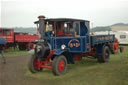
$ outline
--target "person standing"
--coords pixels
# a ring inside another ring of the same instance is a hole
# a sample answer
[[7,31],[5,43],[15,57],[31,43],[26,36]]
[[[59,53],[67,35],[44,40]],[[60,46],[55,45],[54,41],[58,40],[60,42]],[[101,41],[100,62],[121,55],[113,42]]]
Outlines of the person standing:
[[3,63],[6,64],[6,57],[4,55],[4,45],[2,44],[0,44],[0,51],[2,58]]

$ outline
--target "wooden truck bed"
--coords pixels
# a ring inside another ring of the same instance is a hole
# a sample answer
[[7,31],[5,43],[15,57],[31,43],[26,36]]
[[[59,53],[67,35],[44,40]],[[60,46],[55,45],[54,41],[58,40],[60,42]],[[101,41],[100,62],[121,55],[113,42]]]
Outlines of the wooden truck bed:
[[105,43],[109,42],[113,42],[115,37],[114,36],[116,35],[95,35],[91,36],[91,46],[92,46]]

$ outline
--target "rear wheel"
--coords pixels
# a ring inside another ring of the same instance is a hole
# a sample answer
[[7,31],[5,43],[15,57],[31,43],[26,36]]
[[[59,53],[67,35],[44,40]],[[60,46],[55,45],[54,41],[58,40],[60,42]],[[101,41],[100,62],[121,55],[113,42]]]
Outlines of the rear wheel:
[[32,55],[28,65],[29,69],[32,73],[41,72],[42,70],[42,68],[39,68],[40,62],[36,56],[37,55]]
[[103,63],[109,61],[110,53],[109,48],[106,46],[104,49],[103,54],[100,56],[98,56],[98,62]]
[[54,75],[61,75],[65,73],[67,69],[67,58],[66,60],[65,56],[61,55],[60,56],[56,56],[53,60],[52,67],[52,71]]
[[111,42],[110,49],[112,54],[114,54],[118,52],[119,44],[117,39],[116,38],[112,44]]
[[124,47],[122,46],[120,46],[120,52],[122,53],[124,49]]

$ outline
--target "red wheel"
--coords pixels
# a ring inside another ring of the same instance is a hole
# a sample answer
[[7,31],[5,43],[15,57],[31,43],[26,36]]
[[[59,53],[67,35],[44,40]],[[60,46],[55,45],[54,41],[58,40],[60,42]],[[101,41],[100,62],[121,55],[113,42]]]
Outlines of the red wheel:
[[119,48],[119,44],[117,39],[115,39],[113,43],[110,44],[110,50],[112,54],[113,54],[117,53]]
[[65,56],[61,55],[60,56],[56,56],[53,60],[52,67],[52,71],[54,75],[61,75],[65,73],[67,69],[67,58],[66,60]]
[[110,56],[109,48],[106,46],[104,49],[103,54],[100,56],[98,56],[98,62],[103,63],[108,61]]
[[109,52],[108,48],[107,46],[105,50],[104,61],[108,61],[110,53]]
[[30,60],[28,65],[29,69],[32,73],[41,72],[42,70],[42,68],[40,68],[40,62],[35,55],[33,55]]
[[65,65],[64,59],[63,61],[62,59],[59,63],[58,67],[60,72],[64,71]]
[[119,49],[118,42],[119,41],[115,41],[114,44],[114,51],[115,53],[118,52],[118,47]]
[[105,54],[104,58],[105,58],[109,55],[108,54],[105,50]]

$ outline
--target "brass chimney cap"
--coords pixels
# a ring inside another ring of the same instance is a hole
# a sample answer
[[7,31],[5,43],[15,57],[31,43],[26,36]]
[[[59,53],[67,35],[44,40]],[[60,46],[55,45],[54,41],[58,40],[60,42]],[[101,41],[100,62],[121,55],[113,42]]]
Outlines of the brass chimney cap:
[[38,16],[39,19],[45,19],[46,17],[42,15]]

